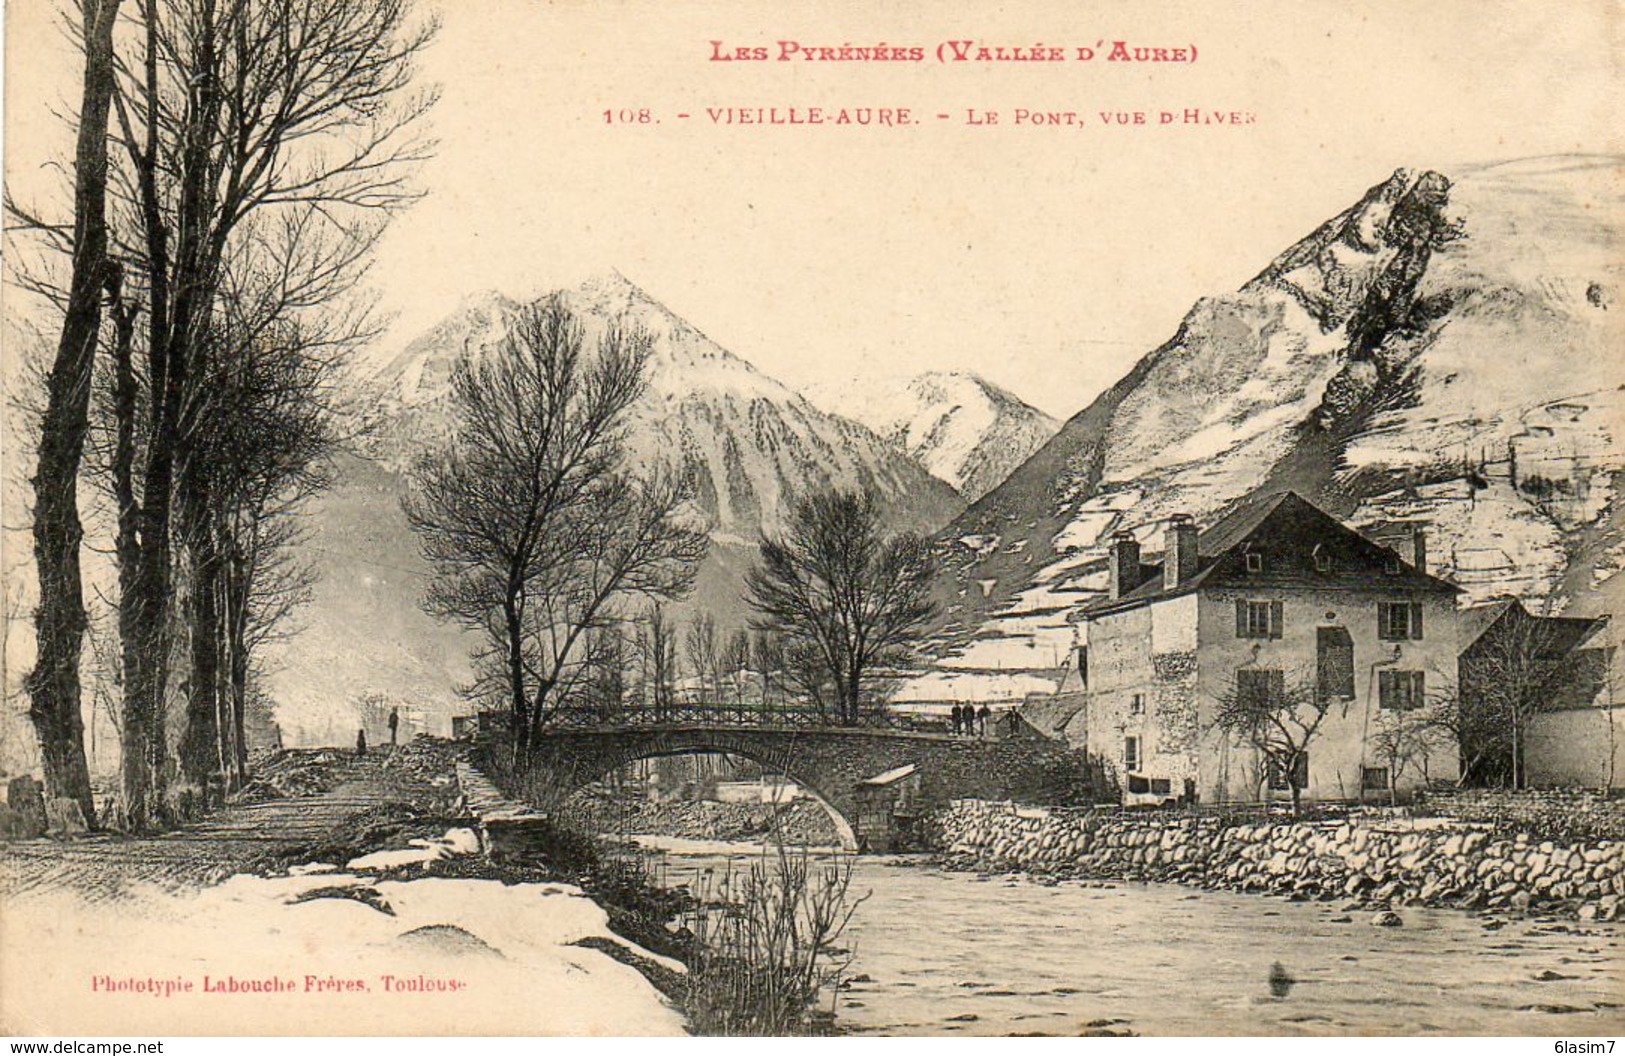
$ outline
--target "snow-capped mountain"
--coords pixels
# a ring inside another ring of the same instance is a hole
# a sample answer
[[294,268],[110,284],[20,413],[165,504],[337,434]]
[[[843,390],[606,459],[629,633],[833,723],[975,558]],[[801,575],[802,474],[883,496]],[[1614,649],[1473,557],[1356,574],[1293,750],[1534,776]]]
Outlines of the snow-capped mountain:
[[955,573],[942,592],[951,609],[937,671],[909,688],[911,696],[1013,696],[1054,685],[1053,670],[1074,639],[1076,608],[1105,590],[1104,547],[1114,530],[1133,530],[1154,561],[1164,517],[1183,511],[1208,524],[1248,494],[1291,488],[1378,538],[1403,522],[1428,523],[1432,569],[1464,586],[1468,600],[1511,592],[1558,609],[1586,598],[1625,563],[1625,507],[1617,490],[1625,455],[1625,331],[1619,296],[1625,277],[1625,158],[1563,157],[1491,165],[1453,174],[1399,171],[1280,256],[1238,291],[1199,300],[1167,343],[1151,352],[941,535]]
[[[637,408],[629,437],[634,456],[647,465],[660,460],[695,473],[699,502],[716,534],[753,542],[759,530],[778,531],[797,498],[831,484],[873,487],[880,493],[897,526],[930,531],[944,524],[964,506],[954,491],[863,426],[821,410],[800,395],[720,347],[617,273],[590,281],[564,295],[567,303],[585,324],[589,341],[613,318],[641,327],[655,339],[647,394]],[[495,292],[470,297],[457,312],[412,342],[374,378],[384,393],[385,456],[406,455],[433,439],[443,426],[451,370],[460,355],[473,353],[503,338],[506,320],[521,304]]]
[[934,475],[952,486],[968,500],[975,500],[1001,482],[1057,431],[1058,422],[1013,394],[971,372],[932,371],[894,385],[855,380],[837,385],[826,383],[804,390],[814,403],[858,421],[904,452]]
[[[697,486],[696,502],[710,526],[713,544],[690,601],[672,612],[681,622],[690,608],[711,612],[724,633],[745,625],[742,587],[759,532],[780,530],[796,500],[819,487],[868,485],[880,492],[895,526],[933,532],[964,508],[956,492],[860,424],[822,412],[799,395],[720,347],[617,274],[569,290],[565,297],[585,326],[589,342],[614,317],[642,327],[654,337],[649,390],[636,409],[628,441],[636,460],[692,470]],[[452,370],[460,355],[475,355],[504,336],[506,320],[521,304],[495,292],[468,297],[457,311],[409,343],[368,380],[379,396],[368,460],[347,460],[338,485],[312,508],[312,551],[319,567],[312,603],[302,616],[306,629],[290,641],[274,679],[280,719],[288,729],[322,730],[335,702],[377,692],[442,713],[456,703],[454,686],[468,680],[469,637],[424,615],[417,605],[428,571],[400,507],[405,470],[418,450],[444,436],[450,424],[447,398]]]

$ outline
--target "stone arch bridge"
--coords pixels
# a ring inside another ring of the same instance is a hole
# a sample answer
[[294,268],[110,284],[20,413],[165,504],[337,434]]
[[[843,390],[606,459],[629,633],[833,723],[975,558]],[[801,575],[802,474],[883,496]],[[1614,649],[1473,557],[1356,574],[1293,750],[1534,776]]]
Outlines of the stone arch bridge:
[[1011,799],[1048,803],[1087,800],[1087,772],[1082,755],[1041,737],[987,739],[866,727],[780,728],[681,723],[666,726],[568,727],[542,731],[527,758],[511,776],[511,793],[543,809],[636,760],[675,755],[723,753],[752,760],[770,771],[785,775],[819,800],[831,816],[848,850],[885,845],[873,838],[874,810],[860,811],[861,790],[872,779],[913,765],[908,781],[908,810],[916,816],[946,805],[953,798]]

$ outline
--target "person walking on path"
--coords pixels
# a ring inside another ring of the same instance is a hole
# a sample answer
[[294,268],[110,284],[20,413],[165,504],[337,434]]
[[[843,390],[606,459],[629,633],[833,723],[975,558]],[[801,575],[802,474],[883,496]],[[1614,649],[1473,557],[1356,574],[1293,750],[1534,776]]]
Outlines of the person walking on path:
[[365,757],[367,750],[366,734],[364,728],[358,730],[356,742],[356,754],[357,758]]
[[392,708],[388,718],[388,724],[391,746],[395,746],[398,742],[399,713],[397,708]]

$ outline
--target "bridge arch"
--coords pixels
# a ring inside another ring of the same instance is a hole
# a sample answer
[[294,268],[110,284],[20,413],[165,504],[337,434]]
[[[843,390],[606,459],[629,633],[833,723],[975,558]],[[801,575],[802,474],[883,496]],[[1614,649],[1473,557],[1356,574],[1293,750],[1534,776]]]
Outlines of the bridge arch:
[[809,777],[792,764],[788,765],[773,752],[752,748],[704,744],[701,737],[691,744],[653,746],[642,748],[629,747],[622,751],[603,753],[595,759],[590,770],[579,767],[573,768],[569,791],[573,792],[626,766],[641,760],[703,754],[722,754],[750,760],[770,771],[787,777],[822,807],[834,827],[843,850],[856,852],[859,845],[854,823],[832,799],[832,794],[820,788],[817,779]]
[[553,807],[578,789],[640,759],[714,752],[751,760],[796,782],[826,809],[847,849],[873,837],[866,827],[877,823],[867,815],[859,816],[859,789],[870,779],[912,764],[918,769],[909,804],[913,816],[944,806],[954,797],[1009,799],[1051,803],[1066,801],[1050,797],[1058,774],[1083,776],[1082,757],[1044,738],[979,739],[913,731],[851,727],[782,728],[702,723],[559,726],[543,730],[513,774],[513,793],[538,807]]

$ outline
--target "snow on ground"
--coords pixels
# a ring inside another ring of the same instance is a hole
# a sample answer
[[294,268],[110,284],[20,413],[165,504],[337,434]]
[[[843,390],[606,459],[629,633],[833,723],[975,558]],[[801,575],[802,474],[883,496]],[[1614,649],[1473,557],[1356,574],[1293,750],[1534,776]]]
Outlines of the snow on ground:
[[[949,669],[998,670],[1010,669],[1025,670],[1057,667],[1066,655],[1066,644],[1057,645],[1040,636],[1040,630],[1032,627],[1032,633],[1026,635],[975,640],[957,654],[939,661],[939,666]],[[1069,633],[1065,642],[1071,642]]]
[[956,700],[965,701],[1020,701],[1030,693],[1052,694],[1057,688],[1056,679],[1023,672],[975,672],[938,670],[925,673],[905,683],[891,698],[895,702]]
[[[12,1034],[169,1035],[182,1024],[187,1033],[230,1035],[334,1034],[339,1035],[682,1035],[684,1022],[639,972],[595,949],[574,945],[587,938],[606,940],[679,972],[683,966],[627,943],[609,930],[607,912],[574,886],[441,878],[373,882],[355,872],[319,873],[270,878],[238,875],[210,888],[183,894],[155,892],[119,905],[36,902],[7,915],[0,955],[0,1020]],[[99,986],[132,980],[179,981],[192,989],[166,997]],[[203,987],[273,979],[285,981],[289,991],[229,993]],[[467,847],[467,835],[455,831],[410,853],[437,854]],[[324,985],[330,980],[353,980],[350,988]],[[432,981],[433,988],[410,988],[420,980]]]

